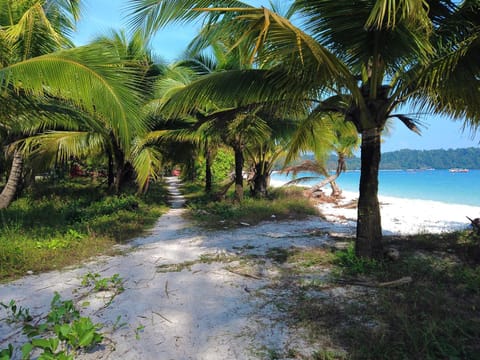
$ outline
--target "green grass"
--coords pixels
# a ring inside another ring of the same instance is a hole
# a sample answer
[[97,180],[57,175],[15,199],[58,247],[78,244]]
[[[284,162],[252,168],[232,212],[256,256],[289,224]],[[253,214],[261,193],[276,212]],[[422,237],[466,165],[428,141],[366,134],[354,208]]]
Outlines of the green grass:
[[246,223],[250,225],[254,225],[264,221],[293,219],[300,220],[312,215],[319,215],[318,211],[314,205],[307,199],[303,195],[301,189],[291,188],[277,189],[272,190],[268,198],[264,199],[249,198],[247,195],[241,203],[228,199],[224,201],[211,201],[209,197],[201,196],[190,197],[188,205],[191,210],[192,218],[201,225],[212,228],[232,227],[241,226],[241,223]]
[[147,196],[140,197],[129,193],[118,196],[108,194],[87,180],[75,180],[54,185],[43,183],[37,184],[8,208],[0,211],[0,280],[5,280],[24,275],[29,271],[37,272],[46,271],[76,264],[92,256],[102,253],[108,253],[114,244],[121,243],[140,234],[155,222],[162,213],[166,211],[165,200],[165,191],[159,186],[153,186]]
[[[386,238],[387,243],[400,249],[401,257],[399,261],[371,261],[354,258],[352,246],[342,250],[296,248],[285,251],[272,251],[267,255],[286,266],[285,278],[281,282],[282,290],[288,295],[278,304],[292,326],[299,326],[307,329],[312,342],[328,339],[326,346],[335,350],[345,350],[347,359],[480,359],[480,265],[477,259],[472,257],[471,246],[479,246],[467,232],[444,235],[423,235],[404,237]],[[319,282],[311,279],[317,271],[306,272],[309,264],[321,264],[322,268],[329,267],[331,271],[330,280],[323,278]],[[344,284],[376,284],[408,276],[414,280],[410,283],[395,287],[355,286]],[[331,359],[343,359],[345,355],[337,355]],[[357,289],[345,297],[343,293]]]

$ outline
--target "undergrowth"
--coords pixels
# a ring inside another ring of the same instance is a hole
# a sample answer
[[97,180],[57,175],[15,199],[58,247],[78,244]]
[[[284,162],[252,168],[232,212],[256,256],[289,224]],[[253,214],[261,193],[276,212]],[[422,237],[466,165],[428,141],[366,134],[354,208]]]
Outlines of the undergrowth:
[[264,221],[286,220],[284,219],[296,220],[303,219],[309,216],[318,215],[318,210],[308,199],[304,197],[300,189],[288,188],[278,188],[272,190],[267,198],[263,199],[253,198],[246,196],[241,202],[237,202],[228,196],[226,200],[220,201],[212,201],[209,197],[203,196],[198,196],[190,199],[188,205],[191,210],[191,217],[203,226],[215,228],[233,227],[245,225],[254,225]]
[[[388,244],[399,248],[401,256],[398,261],[376,261],[355,258],[352,245],[343,250],[321,250],[313,252],[309,249],[296,249],[273,253],[274,258],[287,264],[288,270],[282,283],[287,286],[286,297],[279,305],[291,325],[307,328],[313,341],[321,339],[329,348],[346,351],[331,359],[480,359],[480,265],[466,256],[465,248],[471,245],[466,239],[470,235],[467,231],[446,235],[422,235],[405,237],[387,238]],[[330,268],[330,277],[322,277],[320,281],[312,281],[314,273],[305,273],[305,264],[297,259],[306,259],[308,254],[309,263],[318,263]],[[413,281],[392,287],[377,285],[409,276]],[[313,254],[317,254],[320,259],[315,259]]]
[[0,281],[17,277],[32,272],[40,272],[75,264],[91,256],[109,251],[114,244],[123,242],[141,233],[155,222],[162,213],[166,211],[164,190],[159,186],[152,186],[146,197],[127,193],[118,196],[109,194],[95,184],[84,180],[71,181],[54,184],[40,183],[6,209],[0,210]]

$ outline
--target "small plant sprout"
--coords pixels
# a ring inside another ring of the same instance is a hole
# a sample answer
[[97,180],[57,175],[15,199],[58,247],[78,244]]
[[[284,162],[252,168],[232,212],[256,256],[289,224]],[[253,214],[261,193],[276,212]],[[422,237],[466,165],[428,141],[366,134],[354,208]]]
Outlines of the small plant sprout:
[[[73,360],[80,349],[89,349],[100,343],[104,336],[98,332],[101,326],[93,323],[91,319],[87,317],[80,317],[79,311],[75,307],[72,300],[62,300],[59,294],[55,293],[50,306],[50,312],[38,322],[32,323],[33,317],[29,314],[28,309],[17,306],[14,300],[11,300],[9,304],[0,303],[2,307],[10,310],[15,320],[24,322],[23,327],[23,333],[27,335],[30,340],[22,345],[19,350],[21,353],[21,359],[30,359],[33,351],[37,354],[39,359]],[[11,360],[15,355],[15,349],[11,343],[7,348],[0,350],[0,360]]]
[[9,318],[6,320],[9,322],[28,322],[32,320],[33,319],[30,313],[28,308],[25,308],[21,306],[17,306],[16,301],[12,299],[8,304],[6,304],[2,302],[0,302],[0,306],[7,310],[9,314]]
[[81,284],[85,287],[93,287],[93,291],[101,291],[114,290],[116,294],[118,294],[124,291],[123,283],[123,279],[121,278],[119,274],[115,274],[109,277],[102,278],[100,274],[94,273],[89,272],[83,276]]

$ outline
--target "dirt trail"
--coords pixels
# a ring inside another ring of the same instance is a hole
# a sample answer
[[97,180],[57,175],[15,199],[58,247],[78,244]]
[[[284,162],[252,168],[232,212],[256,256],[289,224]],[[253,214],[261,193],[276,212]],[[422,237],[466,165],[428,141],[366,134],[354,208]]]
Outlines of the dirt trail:
[[[90,316],[94,322],[103,324],[104,341],[101,347],[88,354],[82,354],[80,358],[91,359],[259,359],[263,349],[283,349],[293,344],[305,348],[299,333],[278,319],[278,309],[269,305],[263,291],[278,274],[271,271],[267,264],[245,263],[244,256],[263,255],[271,247],[317,246],[329,241],[328,231],[352,233],[351,227],[322,222],[318,217],[302,221],[273,222],[231,230],[210,232],[192,226],[182,216],[186,210],[182,208],[185,201],[180,193],[178,178],[168,178],[172,209],[162,216],[148,235],[134,240],[127,246],[123,246],[124,255],[98,258],[77,268],[29,276],[0,286],[0,301],[7,302],[14,298],[20,306],[29,307],[32,314],[47,314],[53,294],[57,292],[65,299],[74,299],[84,316]],[[82,278],[88,273],[108,277],[118,274],[123,281],[124,291],[112,298],[112,292],[91,292],[81,286]],[[16,324],[8,324],[0,312],[0,349],[6,347],[8,343],[21,344],[25,339]],[[243,264],[250,273],[231,270]]]

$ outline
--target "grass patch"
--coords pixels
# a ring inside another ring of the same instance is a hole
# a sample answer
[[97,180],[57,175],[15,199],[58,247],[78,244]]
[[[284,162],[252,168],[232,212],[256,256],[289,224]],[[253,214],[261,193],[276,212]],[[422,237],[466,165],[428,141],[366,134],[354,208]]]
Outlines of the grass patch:
[[[352,245],[344,250],[310,249],[297,248],[277,250],[273,249],[266,255],[287,269],[279,283],[279,295],[276,302],[291,326],[307,329],[309,338],[312,342],[332,350],[328,354],[319,352],[320,358],[347,359],[480,359],[480,265],[468,256],[472,241],[468,232],[460,233],[386,238],[388,245],[394,245],[400,249],[401,259],[395,262],[383,262],[355,259]],[[414,281],[395,287],[383,287],[374,285],[410,276]],[[331,269],[330,276],[318,278],[319,274],[317,265]],[[339,282],[338,276],[347,283]]]
[[234,227],[241,226],[241,223],[252,225],[265,221],[293,219],[303,219],[309,216],[318,215],[318,210],[308,199],[304,197],[301,190],[288,188],[284,189],[279,188],[272,191],[267,199],[259,199],[246,197],[243,201],[239,203],[232,200],[226,200],[221,202],[211,201],[205,197],[201,197],[191,198],[188,205],[191,210],[191,217],[203,226],[213,228]]
[[364,275],[374,273],[378,273],[384,271],[385,267],[385,263],[384,262],[372,259],[360,258],[356,257],[353,242],[347,248],[343,250],[339,250],[335,252],[332,259],[334,264],[338,265],[341,275],[355,276],[360,275]]
[[41,272],[76,264],[92,256],[102,253],[110,253],[114,244],[120,243],[140,234],[148,227],[152,225],[167,208],[165,204],[165,191],[159,186],[153,186],[147,196],[142,197],[131,194],[116,196],[110,195],[87,180],[80,179],[54,185],[42,183],[38,184],[8,208],[0,211],[0,282],[24,275],[28,272]]

